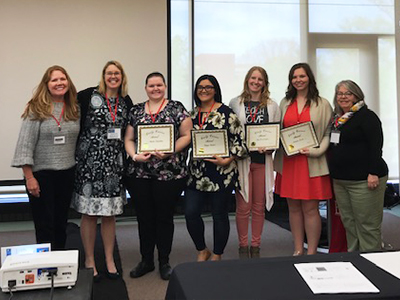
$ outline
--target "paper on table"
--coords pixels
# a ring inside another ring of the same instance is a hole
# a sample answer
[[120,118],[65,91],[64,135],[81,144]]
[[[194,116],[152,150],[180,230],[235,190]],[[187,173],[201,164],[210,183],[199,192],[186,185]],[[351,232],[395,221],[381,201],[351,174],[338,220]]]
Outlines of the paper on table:
[[320,263],[302,263],[294,265],[314,294],[322,294],[327,293],[327,294],[350,293],[379,293],[379,290],[357,269],[349,262],[324,262]]
[[397,251],[393,252],[371,253],[365,253],[360,255],[362,256],[370,261],[382,269],[396,277],[400,279],[400,251]]

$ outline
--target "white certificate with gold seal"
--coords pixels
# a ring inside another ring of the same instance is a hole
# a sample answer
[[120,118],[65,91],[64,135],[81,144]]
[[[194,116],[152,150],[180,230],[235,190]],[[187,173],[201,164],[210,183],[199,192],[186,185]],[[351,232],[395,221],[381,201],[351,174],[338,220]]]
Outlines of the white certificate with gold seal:
[[137,154],[149,152],[148,153],[156,152],[169,153],[173,153],[175,145],[174,130],[174,124],[145,124],[137,126],[138,141],[137,146]]
[[280,127],[280,123],[270,123],[266,124],[245,124],[246,132],[246,141],[249,151],[258,151],[259,148],[263,148],[267,150],[279,149]]
[[228,142],[228,135],[226,129],[219,129],[215,130],[191,130],[192,137],[193,151],[193,158],[196,159],[213,158],[213,156],[228,157],[230,156]]
[[280,135],[281,141],[287,155],[289,156],[293,155],[298,154],[301,149],[306,148],[311,148],[318,147],[319,143],[316,136],[313,124],[311,121],[292,126],[281,130]]

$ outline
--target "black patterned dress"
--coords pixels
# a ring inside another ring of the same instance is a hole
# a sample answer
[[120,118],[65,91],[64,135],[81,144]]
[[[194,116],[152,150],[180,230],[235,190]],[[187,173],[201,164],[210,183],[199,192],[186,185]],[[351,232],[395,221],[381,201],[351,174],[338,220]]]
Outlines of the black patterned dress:
[[[181,179],[187,177],[188,173],[186,165],[187,155],[187,151],[181,151],[180,153],[175,153],[167,158],[162,160],[152,157],[147,162],[135,162],[130,159],[128,165],[127,172],[130,177],[145,179],[154,179],[164,181]],[[182,103],[178,101],[169,100],[163,110],[161,110],[157,117],[157,123],[161,123],[174,124],[174,135],[177,140],[179,137],[179,129],[181,124],[186,118],[190,117]],[[149,114],[145,112],[146,101],[141,103],[135,104],[130,115],[129,123],[135,130],[135,146],[138,142],[137,125],[142,124],[152,124],[152,120]]]
[[[114,123],[106,98],[95,89],[90,88],[79,93],[78,98],[82,108],[83,116],[81,123],[81,130],[76,152],[76,171],[74,193],[71,205],[78,212],[89,215],[106,216],[110,216],[122,214],[124,205],[126,204],[126,192],[122,180],[125,171],[126,157],[123,140],[128,120],[129,111],[132,106],[132,102],[128,96],[118,98],[118,103]],[[121,128],[121,139],[107,139],[109,128]],[[117,98],[109,98],[111,110],[114,115]]]

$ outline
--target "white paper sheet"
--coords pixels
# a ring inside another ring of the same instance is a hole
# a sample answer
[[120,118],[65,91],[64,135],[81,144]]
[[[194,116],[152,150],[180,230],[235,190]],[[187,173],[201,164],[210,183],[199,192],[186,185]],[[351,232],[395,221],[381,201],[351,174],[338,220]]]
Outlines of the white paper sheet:
[[379,290],[357,269],[349,262],[323,262],[319,263],[302,263],[294,265],[314,294],[319,294],[358,293],[379,293]]
[[400,251],[397,251],[393,252],[371,253],[366,253],[360,255],[362,256],[370,261],[387,272],[400,279]]

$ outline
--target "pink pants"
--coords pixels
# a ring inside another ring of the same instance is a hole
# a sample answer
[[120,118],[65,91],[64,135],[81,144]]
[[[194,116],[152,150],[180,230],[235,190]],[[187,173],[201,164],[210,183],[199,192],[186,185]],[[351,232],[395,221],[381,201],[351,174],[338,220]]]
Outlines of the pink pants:
[[235,193],[236,199],[236,222],[240,247],[244,247],[248,246],[248,236],[249,218],[251,212],[251,229],[252,231],[251,246],[255,247],[259,247],[261,243],[261,236],[263,228],[265,216],[265,205],[266,201],[265,190],[265,164],[251,163],[249,177],[249,203],[245,202],[242,196],[238,191]]

